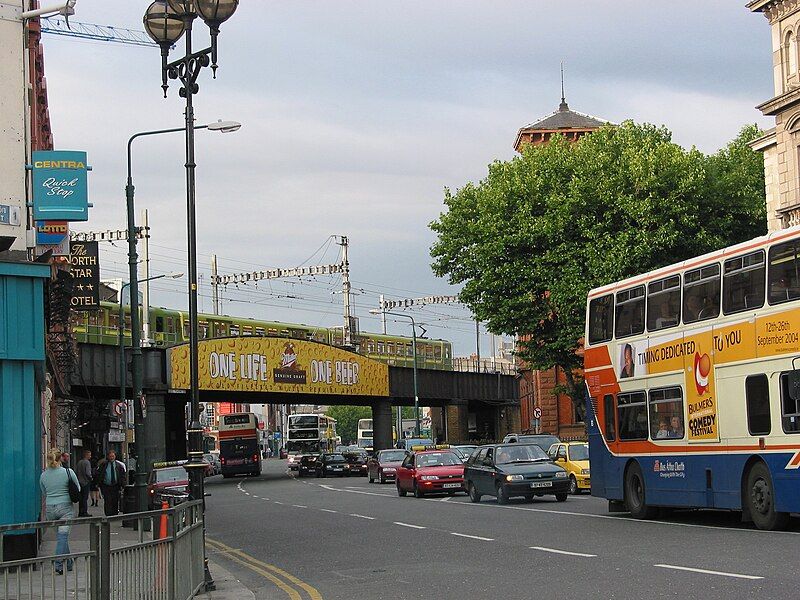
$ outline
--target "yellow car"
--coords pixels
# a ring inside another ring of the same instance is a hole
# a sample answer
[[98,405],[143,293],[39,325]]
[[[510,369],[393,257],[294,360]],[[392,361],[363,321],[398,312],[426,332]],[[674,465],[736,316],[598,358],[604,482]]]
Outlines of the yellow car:
[[549,449],[548,454],[555,463],[565,469],[569,475],[570,481],[570,493],[577,494],[590,489],[590,472],[588,443],[576,441],[574,442],[564,442],[553,444]]

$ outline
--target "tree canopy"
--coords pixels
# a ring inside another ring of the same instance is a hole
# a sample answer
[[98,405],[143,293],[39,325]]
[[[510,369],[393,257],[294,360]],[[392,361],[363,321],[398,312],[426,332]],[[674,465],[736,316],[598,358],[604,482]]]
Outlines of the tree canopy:
[[468,183],[454,192],[445,189],[446,211],[429,226],[439,236],[431,249],[433,272],[463,286],[459,297],[493,333],[521,336],[519,355],[537,370],[561,366],[567,378],[567,391],[577,404],[582,403],[582,390],[575,372],[583,363],[578,351],[584,332],[586,298],[590,289],[761,235],[766,232],[763,160],[746,144],[760,134],[756,126],[746,126],[723,150],[711,155],[676,145],[667,128],[627,121],[618,126],[606,126],[572,144],[559,135],[544,145],[527,145],[519,158],[491,163],[487,177],[478,183]]

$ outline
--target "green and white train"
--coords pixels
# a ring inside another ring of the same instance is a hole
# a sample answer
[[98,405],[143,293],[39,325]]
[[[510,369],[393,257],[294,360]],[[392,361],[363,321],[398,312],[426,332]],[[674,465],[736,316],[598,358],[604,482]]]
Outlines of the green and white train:
[[[245,336],[280,337],[309,340],[336,346],[343,346],[343,332],[341,327],[326,328],[297,324],[201,313],[198,317],[198,327],[199,339]],[[98,311],[72,312],[72,328],[77,342],[111,345],[119,345],[119,304],[101,301],[101,307]],[[360,332],[353,335],[355,352],[391,365],[413,367],[412,337]],[[164,348],[189,341],[188,312],[171,309],[150,307],[150,336],[155,346]],[[417,338],[418,367],[439,370],[453,370],[452,350],[450,341],[437,339]],[[130,345],[130,307],[124,307],[124,334],[126,345]]]

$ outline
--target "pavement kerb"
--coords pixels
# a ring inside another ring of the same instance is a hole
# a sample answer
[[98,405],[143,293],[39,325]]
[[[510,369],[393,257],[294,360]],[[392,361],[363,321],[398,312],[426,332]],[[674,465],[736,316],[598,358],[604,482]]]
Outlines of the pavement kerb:
[[[194,597],[200,599],[229,600],[255,600],[255,596],[253,592],[243,585],[235,576],[216,561],[209,559],[209,568],[215,583],[216,587],[215,591],[201,592]],[[283,597],[276,594],[275,598]]]

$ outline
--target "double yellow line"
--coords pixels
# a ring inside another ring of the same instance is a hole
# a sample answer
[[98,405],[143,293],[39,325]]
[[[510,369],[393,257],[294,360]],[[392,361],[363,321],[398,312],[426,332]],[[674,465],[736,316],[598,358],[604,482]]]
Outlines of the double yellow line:
[[287,594],[290,600],[304,600],[308,598],[312,600],[322,600],[322,596],[317,589],[278,567],[261,561],[240,550],[231,547],[221,542],[206,537],[206,544],[231,560],[266,578]]

